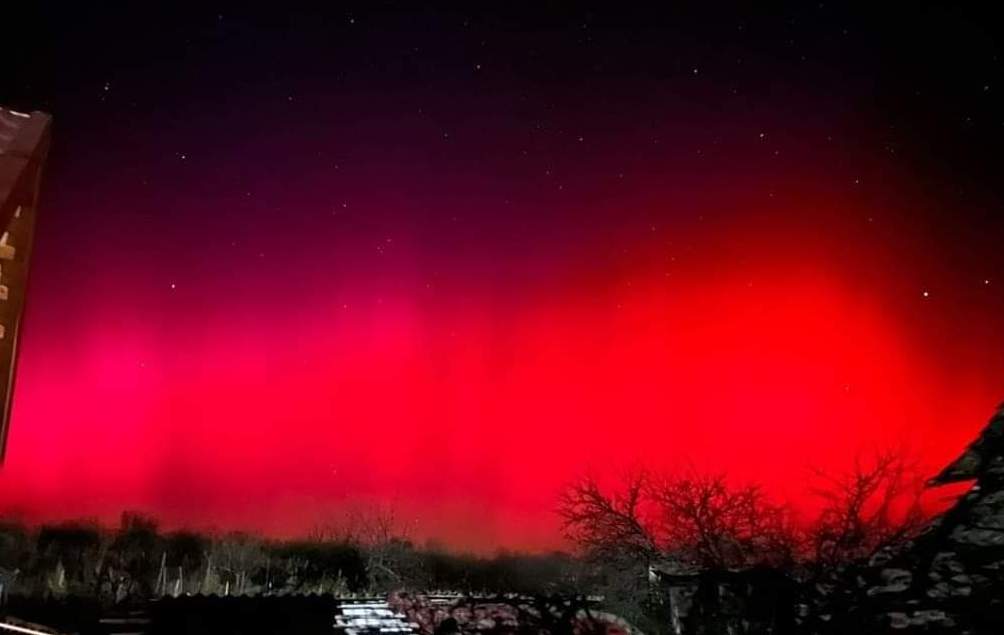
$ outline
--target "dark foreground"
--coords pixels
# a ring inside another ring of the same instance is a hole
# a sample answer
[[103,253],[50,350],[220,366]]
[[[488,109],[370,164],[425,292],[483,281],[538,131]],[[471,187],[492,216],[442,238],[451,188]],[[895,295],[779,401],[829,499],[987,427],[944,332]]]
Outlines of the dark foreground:
[[140,605],[117,607],[112,611],[104,611],[97,602],[81,599],[51,600],[46,601],[12,597],[6,613],[31,622],[41,624],[63,633],[78,633],[82,635],[109,635],[115,633],[146,633],[152,635],[236,635],[240,634],[265,635],[310,635],[316,633],[331,634],[334,614],[338,603],[333,596],[302,596],[298,597],[263,597],[253,598],[189,597],[156,601]]

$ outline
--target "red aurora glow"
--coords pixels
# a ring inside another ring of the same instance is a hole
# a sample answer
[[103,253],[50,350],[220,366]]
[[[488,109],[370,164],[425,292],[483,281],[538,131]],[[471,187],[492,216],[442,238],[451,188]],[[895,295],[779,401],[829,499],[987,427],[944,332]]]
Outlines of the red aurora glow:
[[674,253],[658,240],[639,241],[636,252],[599,272],[583,266],[520,292],[505,290],[501,304],[460,279],[445,282],[442,305],[420,292],[372,295],[356,289],[354,303],[320,302],[275,312],[214,306],[199,319],[180,313],[198,297],[179,288],[167,314],[183,323],[145,322],[144,313],[162,306],[130,306],[113,292],[71,335],[57,334],[63,317],[44,313],[48,281],[41,275],[24,350],[9,461],[3,470],[6,505],[34,517],[95,516],[111,521],[124,507],[151,510],[172,524],[254,527],[278,534],[304,532],[350,503],[394,505],[416,533],[476,549],[496,545],[536,548],[558,544],[553,496],[562,483],[585,470],[613,470],[639,465],[717,469],[763,482],[776,494],[799,499],[809,465],[838,469],[860,451],[906,440],[933,462],[950,456],[981,424],[1001,387],[979,381],[999,359],[979,359],[979,331],[950,349],[931,336],[930,312],[947,299],[923,296],[920,286],[896,298],[901,276],[860,277],[877,259],[864,244],[845,267],[828,254],[835,244],[808,230],[780,241],[769,228],[737,225],[708,228],[699,223],[670,237],[691,247]]
[[960,452],[1004,396],[1004,257],[1000,248],[1000,200],[973,165],[999,175],[999,93],[993,52],[936,46],[897,11],[888,29],[869,27],[874,16],[827,4],[744,15],[669,3],[653,14],[621,5],[596,10],[559,5],[482,16],[377,6],[278,15],[237,8],[145,17],[150,7],[51,12],[53,55],[26,60],[16,85],[54,115],[53,142],[39,217],[7,460],[0,470],[0,509],[34,520],[92,517],[114,524],[122,510],[150,511],[169,526],[259,529],[275,536],[304,533],[354,505],[393,506],[414,535],[466,549],[547,548],[563,545],[554,508],[560,485],[588,470],[608,474],[638,466],[724,470],[805,507],[808,468],[841,469],[859,452],[892,445],[910,445],[932,470]]

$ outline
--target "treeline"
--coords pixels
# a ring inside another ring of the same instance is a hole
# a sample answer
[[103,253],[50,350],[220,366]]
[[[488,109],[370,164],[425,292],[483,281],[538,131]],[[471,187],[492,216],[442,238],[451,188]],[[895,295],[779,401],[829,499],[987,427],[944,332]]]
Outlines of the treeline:
[[817,473],[807,485],[820,502],[813,518],[799,518],[789,507],[774,501],[754,484],[735,483],[722,474],[636,474],[610,486],[586,477],[567,485],[557,505],[568,538],[577,548],[575,554],[499,554],[493,557],[459,555],[438,547],[413,545],[387,513],[346,514],[343,520],[299,540],[272,540],[244,533],[207,534],[190,531],[162,531],[155,519],[139,513],[124,513],[117,529],[79,521],[33,527],[0,519],[0,593],[36,598],[87,597],[108,604],[184,595],[275,596],[302,594],[382,594],[394,591],[449,591],[553,597],[603,596],[603,607],[648,632],[659,632],[666,625],[659,580],[682,584],[748,570],[773,572],[805,589],[837,588],[849,564],[873,558],[879,551],[913,537],[929,518],[920,501],[924,481],[914,464],[901,453],[885,452],[855,463],[841,474]]
[[580,562],[562,553],[535,555],[501,553],[492,557],[456,554],[437,547],[419,547],[395,532],[391,522],[377,517],[348,529],[326,529],[299,540],[271,540],[245,533],[206,534],[190,531],[162,532],[156,520],[140,513],[124,512],[119,527],[112,530],[84,520],[31,527],[13,520],[0,520],[0,593],[36,597],[90,597],[109,603],[194,594],[238,595],[331,594],[373,594],[405,589],[418,590],[441,589],[489,593],[520,592],[533,593],[558,591],[578,585],[582,572]]
[[929,514],[922,503],[925,480],[914,462],[903,452],[885,451],[866,459],[859,458],[843,473],[814,472],[807,484],[806,496],[816,498],[815,514],[801,518],[790,505],[772,500],[756,483],[736,483],[721,473],[633,473],[611,487],[602,487],[597,480],[588,476],[568,485],[561,494],[558,511],[564,522],[566,534],[587,556],[638,559],[652,562],[669,560],[708,569],[731,569],[755,566],[826,568],[873,555],[876,551],[910,537],[925,524]]
[[695,610],[702,628],[715,621],[725,605],[764,604],[764,598],[742,596],[757,586],[773,595],[786,588],[808,591],[796,600],[808,606],[832,600],[814,596],[821,589],[829,595],[857,584],[855,567],[915,537],[927,524],[932,512],[922,502],[925,480],[918,466],[904,451],[885,451],[857,460],[842,473],[815,471],[805,482],[807,496],[815,498],[814,514],[798,514],[792,506],[772,499],[757,484],[735,482],[726,475],[695,472],[673,473],[636,472],[611,485],[587,476],[568,485],[561,494],[558,508],[568,538],[579,547],[579,556],[601,574],[592,589],[605,597],[605,606],[647,632],[660,632],[670,621],[681,618],[679,605],[674,618],[661,613],[667,607],[665,593],[670,587],[695,595],[687,610]]

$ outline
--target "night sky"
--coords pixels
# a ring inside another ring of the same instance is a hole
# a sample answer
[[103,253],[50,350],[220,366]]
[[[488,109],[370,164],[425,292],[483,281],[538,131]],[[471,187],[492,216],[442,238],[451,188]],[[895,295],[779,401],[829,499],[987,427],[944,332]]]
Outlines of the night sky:
[[905,3],[875,13],[822,3],[648,10],[557,3],[495,12],[358,3],[300,12],[281,2],[262,10],[204,2],[199,10],[41,2],[7,17],[0,70],[0,104],[54,115],[53,146],[44,183],[7,461],[0,471],[0,508],[32,520],[87,516],[113,523],[123,508],[150,511],[172,526],[246,528],[281,536],[303,533],[352,506],[392,506],[414,535],[463,548],[542,548],[560,545],[554,498],[561,484],[587,470],[609,474],[637,466],[723,470],[802,503],[807,469],[845,467],[858,452],[894,444],[910,445],[933,470],[958,453],[1004,397],[1004,87],[1001,23],[975,7]]

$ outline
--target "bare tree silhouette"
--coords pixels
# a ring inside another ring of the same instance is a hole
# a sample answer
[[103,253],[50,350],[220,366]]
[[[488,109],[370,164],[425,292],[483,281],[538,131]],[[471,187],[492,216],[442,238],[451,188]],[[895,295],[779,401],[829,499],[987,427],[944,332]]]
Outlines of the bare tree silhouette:
[[559,498],[558,511],[564,522],[565,533],[572,541],[594,556],[626,556],[647,560],[658,557],[661,551],[654,521],[647,509],[650,478],[645,472],[637,472],[626,476],[619,491],[604,491],[593,477],[586,476],[571,484],[562,491]]
[[760,564],[783,566],[794,562],[798,549],[797,531],[787,507],[771,502],[756,484],[731,485],[724,474],[706,474],[692,473],[685,476],[669,476],[653,482],[649,488],[649,494],[659,510],[660,528],[666,550],[708,569],[747,567]]
[[819,483],[811,491],[823,501],[823,507],[815,521],[809,529],[808,544],[810,560],[823,568],[870,556],[885,547],[912,537],[925,525],[928,517],[921,504],[924,482],[921,471],[904,449],[878,451],[868,460],[857,457],[849,471],[835,474],[814,470]]
[[732,486],[724,475],[693,474],[655,477],[640,473],[629,476],[617,491],[604,491],[594,478],[585,477],[566,487],[560,495],[558,512],[563,519],[566,535],[584,551],[595,556],[631,556],[641,560],[650,561],[669,556],[684,559],[707,568],[724,568],[766,563],[779,564],[791,562],[796,556],[798,541],[787,507],[771,503],[757,485]]

